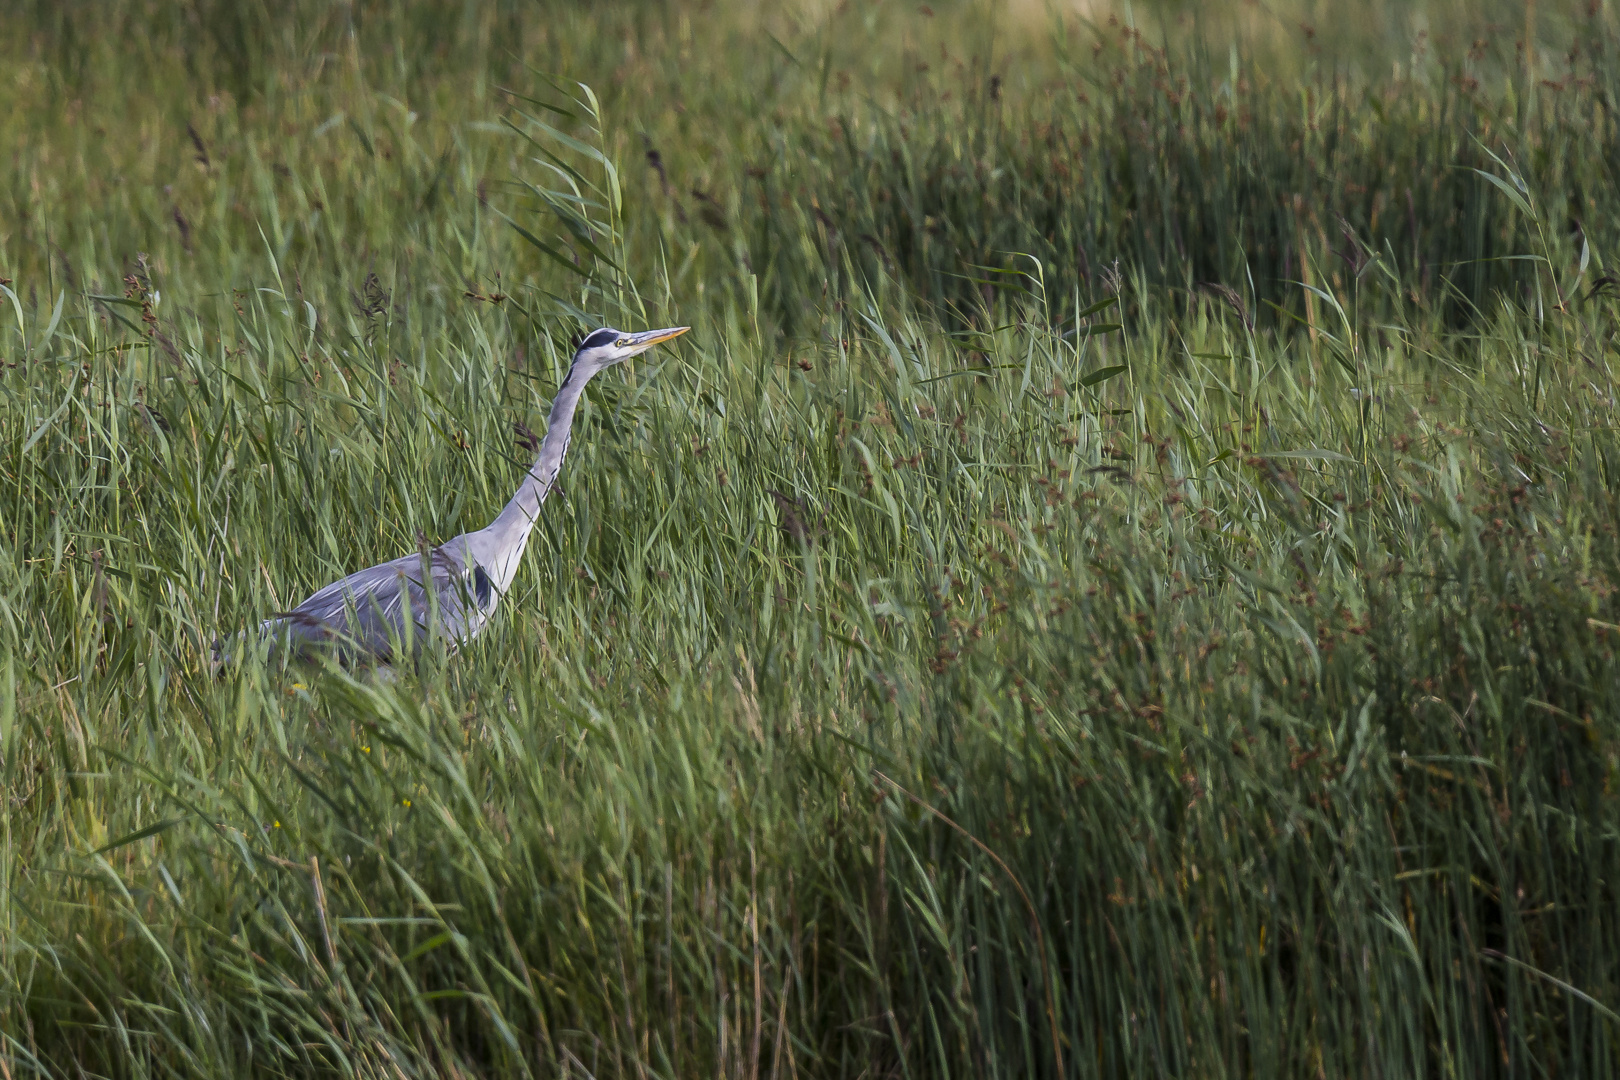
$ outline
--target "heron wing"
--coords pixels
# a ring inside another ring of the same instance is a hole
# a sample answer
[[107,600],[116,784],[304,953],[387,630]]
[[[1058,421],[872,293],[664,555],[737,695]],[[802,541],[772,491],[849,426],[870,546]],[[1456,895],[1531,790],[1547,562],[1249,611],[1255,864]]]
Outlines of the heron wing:
[[359,571],[318,590],[292,610],[262,623],[261,632],[285,639],[295,655],[321,648],[335,648],[341,656],[362,655],[385,662],[391,662],[396,643],[407,639],[407,616],[410,621],[409,635],[414,652],[429,638],[442,637],[453,648],[478,634],[499,599],[484,568],[458,555],[461,549],[446,545],[432,550],[426,559],[417,552]]

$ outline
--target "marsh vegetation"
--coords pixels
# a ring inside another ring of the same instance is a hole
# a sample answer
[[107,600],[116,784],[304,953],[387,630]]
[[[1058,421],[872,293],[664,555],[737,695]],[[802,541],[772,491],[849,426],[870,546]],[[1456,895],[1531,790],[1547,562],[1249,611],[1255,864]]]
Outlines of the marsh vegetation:
[[[1620,24],[1610,4],[1121,5],[824,4],[236,3],[100,0],[73,8],[13,2],[0,15],[0,279],[0,1069],[8,1077],[1606,1076],[1620,1054],[1620,501],[1614,420],[1620,303]],[[340,575],[486,523],[518,482],[578,329],[602,323],[696,329],[590,385],[563,480],[499,618],[471,648],[383,682],[360,672],[268,669],[246,652],[216,673],[210,647]]]

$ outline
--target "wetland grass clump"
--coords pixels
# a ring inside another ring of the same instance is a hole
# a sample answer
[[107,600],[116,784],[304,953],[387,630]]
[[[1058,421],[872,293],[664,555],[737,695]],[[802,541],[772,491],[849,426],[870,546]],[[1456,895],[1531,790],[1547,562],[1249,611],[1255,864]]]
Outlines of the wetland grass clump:
[[[0,1064],[7,1076],[1607,1076],[1620,1053],[1620,497],[1616,488],[1612,78],[1588,61],[1616,40],[1610,13],[1547,24],[1533,65],[1488,52],[1379,84],[1381,38],[1336,76],[1275,65],[1239,86],[1269,38],[1240,39],[1227,99],[1213,30],[1167,22],[1159,44],[1100,21],[1092,39],[1005,37],[1020,62],[919,105],[922,53],[972,60],[982,12],[906,13],[912,44],[841,32],[866,15],[709,8],[709,36],[769,49],[698,48],[690,14],[629,4],[598,11],[384,4],[308,9],[268,30],[245,16],[107,1],[102,15],[154,77],[108,97],[109,42],[38,9],[6,128],[33,148],[7,174],[0,342]],[[514,485],[580,319],[697,326],[671,354],[591,385],[564,478],[501,617],[465,653],[387,681],[341,671],[210,670],[209,646],[324,581],[486,519]],[[521,74],[502,44],[586,79],[599,94]]]

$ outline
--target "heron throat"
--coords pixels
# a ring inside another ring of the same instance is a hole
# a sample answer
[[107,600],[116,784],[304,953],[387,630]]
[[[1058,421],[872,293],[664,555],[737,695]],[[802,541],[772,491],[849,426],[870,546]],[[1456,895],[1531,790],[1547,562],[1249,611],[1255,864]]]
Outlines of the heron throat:
[[472,557],[485,568],[497,590],[504,594],[514,577],[543,503],[556,480],[569,444],[572,422],[585,385],[594,372],[577,363],[568,370],[549,411],[548,428],[535,461],[507,505],[488,527],[468,537]]

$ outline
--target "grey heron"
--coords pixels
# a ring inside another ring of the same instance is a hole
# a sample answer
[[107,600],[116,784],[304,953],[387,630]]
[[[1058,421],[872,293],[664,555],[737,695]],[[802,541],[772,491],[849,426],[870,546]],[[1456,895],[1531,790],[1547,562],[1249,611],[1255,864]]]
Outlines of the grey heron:
[[607,327],[590,332],[580,343],[550,408],[548,429],[533,464],[510,501],[487,527],[352,574],[320,589],[290,611],[278,614],[260,624],[260,636],[297,657],[330,648],[347,662],[392,664],[396,647],[407,646],[414,655],[429,641],[441,640],[452,650],[479,634],[514,579],[541,506],[553,486],[569,445],[572,420],[585,385],[600,371],[686,332],[689,327],[671,327],[634,334]]

